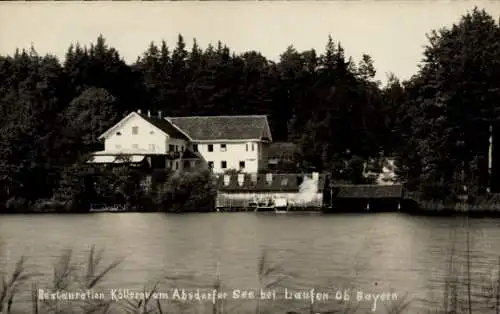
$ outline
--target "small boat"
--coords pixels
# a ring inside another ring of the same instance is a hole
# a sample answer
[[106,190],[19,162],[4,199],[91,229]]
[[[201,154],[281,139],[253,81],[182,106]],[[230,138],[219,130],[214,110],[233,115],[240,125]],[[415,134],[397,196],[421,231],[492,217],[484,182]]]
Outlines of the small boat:
[[271,199],[270,199],[266,202],[256,202],[255,212],[271,212],[275,211],[275,205],[273,200]]
[[120,204],[109,206],[102,204],[91,204],[91,206],[89,210],[89,212],[124,212],[126,211],[126,207],[123,205],[118,205]]

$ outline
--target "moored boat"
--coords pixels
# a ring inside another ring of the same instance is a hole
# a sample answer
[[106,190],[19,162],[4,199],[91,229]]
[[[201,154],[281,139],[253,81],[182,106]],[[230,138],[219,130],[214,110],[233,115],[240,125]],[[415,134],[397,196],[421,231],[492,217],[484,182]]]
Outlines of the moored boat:
[[275,204],[273,200],[271,199],[267,200],[269,201],[261,202],[255,202],[256,206],[254,211],[257,212],[271,212],[275,211]]
[[91,204],[91,206],[89,210],[89,212],[124,212],[126,211],[126,207],[124,205],[120,205],[118,204],[109,206],[104,204]]

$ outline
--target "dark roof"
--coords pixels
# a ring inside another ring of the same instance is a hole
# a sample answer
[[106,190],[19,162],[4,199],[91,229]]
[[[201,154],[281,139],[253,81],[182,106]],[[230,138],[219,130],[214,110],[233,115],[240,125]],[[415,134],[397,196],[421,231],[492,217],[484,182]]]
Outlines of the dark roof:
[[185,149],[182,155],[183,160],[184,159],[201,159],[201,156],[200,156],[188,149]]
[[[266,174],[253,175],[257,180],[252,182],[252,174],[244,174],[244,181],[241,187],[238,183],[238,174],[226,175],[230,177],[229,185],[225,185],[224,178],[225,175],[220,175],[217,180],[218,190],[222,192],[235,192],[233,193],[243,192],[299,192],[300,186],[303,182],[304,174],[272,174],[272,180],[270,184],[267,181]],[[318,190],[319,194],[324,189],[325,181],[325,175],[319,175]],[[307,176],[312,177],[309,173]]]
[[299,149],[297,145],[293,143],[289,142],[272,142],[269,147],[268,154],[269,158],[283,158],[285,157],[290,158],[294,156],[295,154],[299,152]]
[[154,117],[148,117],[148,115],[138,113],[141,117],[156,127],[160,129],[166,133],[173,138],[179,139],[188,140],[188,138],[167,120],[156,116]]
[[260,139],[263,137],[270,137],[267,130],[267,117],[263,115],[249,115],[247,116],[204,116],[182,117],[168,117],[167,119],[190,136],[192,140],[216,140],[227,139],[231,140],[246,139]]
[[335,192],[335,196],[339,198],[401,198],[403,195],[403,190],[402,185],[334,185],[333,188]]

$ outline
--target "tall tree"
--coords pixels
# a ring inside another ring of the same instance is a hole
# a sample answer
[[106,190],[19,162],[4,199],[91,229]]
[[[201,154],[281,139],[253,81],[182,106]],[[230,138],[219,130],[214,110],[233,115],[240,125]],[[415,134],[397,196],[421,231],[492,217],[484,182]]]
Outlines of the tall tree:
[[459,22],[451,27],[432,32],[428,37],[429,43],[425,49],[422,67],[418,74],[413,80],[411,90],[408,94],[407,106],[416,106],[416,110],[411,108],[413,132],[411,136],[419,141],[415,148],[422,164],[422,176],[426,181],[447,184],[471,172],[469,168],[473,160],[482,160],[482,164],[478,165],[482,170],[477,182],[470,183],[483,185],[486,181],[486,158],[488,147],[488,129],[491,121],[497,118],[492,114],[498,109],[500,70],[500,38],[499,25],[484,11],[476,9],[463,16]]

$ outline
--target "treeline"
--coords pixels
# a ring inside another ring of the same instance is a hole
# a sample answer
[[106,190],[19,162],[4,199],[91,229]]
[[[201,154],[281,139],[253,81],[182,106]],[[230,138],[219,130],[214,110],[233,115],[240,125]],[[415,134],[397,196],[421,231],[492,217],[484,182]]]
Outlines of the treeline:
[[0,137],[1,203],[31,204],[41,199],[81,199],[78,193],[96,193],[97,180],[84,163],[90,152],[101,148],[97,137],[129,112],[138,109],[157,111],[169,116],[187,115],[268,114],[274,141],[292,141],[300,147],[298,159],[301,170],[315,169],[345,179],[347,161],[382,156],[395,156],[398,162],[400,179],[409,182],[410,188],[449,194],[458,178],[472,186],[485,187],[488,183],[488,129],[500,105],[500,26],[489,14],[476,8],[451,27],[430,33],[420,70],[408,82],[401,82],[391,74],[385,87],[376,81],[374,61],[367,53],[357,60],[345,55],[342,45],[329,36],[323,53],[312,50],[299,52],[291,46],[283,52],[278,62],[269,61],[256,50],[237,55],[221,42],[202,49],[196,41],[188,48],[181,34],[174,45],[152,43],[133,65],[126,64],[117,51],[100,36],[95,44],[85,47],[75,44],[69,46],[64,62],[51,55],[41,56],[34,49],[17,51],[11,56],[0,56]]

